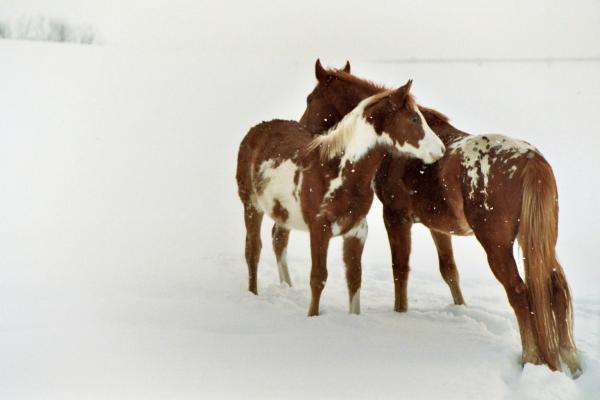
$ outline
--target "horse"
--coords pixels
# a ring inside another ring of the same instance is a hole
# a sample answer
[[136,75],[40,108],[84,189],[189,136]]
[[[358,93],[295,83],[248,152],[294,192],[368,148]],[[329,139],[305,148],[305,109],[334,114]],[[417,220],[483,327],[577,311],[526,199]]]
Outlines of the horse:
[[[545,364],[552,370],[561,370],[560,359],[567,365],[574,377],[581,373],[573,333],[573,316],[570,290],[562,267],[556,257],[555,247],[558,233],[558,202],[556,182],[551,167],[539,150],[527,142],[496,134],[470,135],[455,128],[441,112],[418,105],[419,109],[429,125],[441,139],[448,150],[444,156],[434,164],[425,164],[416,159],[384,157],[375,179],[375,191],[384,208],[383,215],[391,249],[392,265],[395,288],[395,310],[401,312],[407,310],[407,287],[410,247],[410,229],[413,222],[420,222],[430,229],[437,249],[441,274],[450,287],[455,303],[464,303],[459,286],[459,277],[452,252],[451,235],[474,235],[485,250],[490,268],[497,279],[503,286],[517,319],[521,338],[523,363]],[[385,91],[384,87],[350,74],[349,62],[343,70],[324,69],[318,59],[315,65],[317,85],[307,98],[307,107],[300,121],[314,134],[320,133],[336,123],[356,104],[366,97]],[[525,283],[519,274],[513,253],[515,239],[521,247],[525,269]]]
[[239,196],[243,204],[246,233],[245,254],[249,275],[249,291],[257,295],[257,269],[261,248],[260,228],[265,212],[282,228],[308,231],[310,235],[311,263],[310,283],[312,296],[308,316],[319,315],[319,300],[327,278],[326,260],[329,241],[333,236],[342,236],[349,298],[349,312],[358,314],[360,309],[361,257],[368,230],[366,218],[374,197],[372,183],[385,155],[391,153],[395,156],[402,154],[418,158],[425,164],[430,164],[442,157],[445,151],[444,145],[428,126],[410,93],[411,81],[398,89],[380,92],[363,100],[323,136],[315,136],[298,122],[278,120],[260,123],[249,130],[239,146],[236,176]]

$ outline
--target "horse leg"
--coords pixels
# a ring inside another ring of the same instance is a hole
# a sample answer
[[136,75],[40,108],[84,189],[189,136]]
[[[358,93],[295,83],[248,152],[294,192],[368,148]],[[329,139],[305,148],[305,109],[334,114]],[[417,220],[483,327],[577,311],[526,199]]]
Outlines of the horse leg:
[[453,254],[451,236],[449,235],[432,230],[430,230],[433,239],[438,253],[439,267],[442,277],[449,287],[455,304],[458,305],[465,305],[459,283],[459,274],[457,270]]
[[368,231],[368,226],[365,218],[353,229],[343,236],[343,258],[346,269],[346,276],[349,298],[349,313],[354,314],[360,314],[360,303],[361,271],[361,259],[364,246]]
[[411,231],[412,222],[406,212],[396,210],[384,206],[384,221],[387,232],[391,250],[392,264],[395,292],[395,303],[394,310],[397,312],[403,312],[407,311],[407,286],[409,271],[409,259],[411,248]]
[[289,230],[286,228],[275,223],[272,229],[272,242],[274,251],[276,256],[279,276],[280,283],[285,283],[291,287],[292,285],[288,269],[287,260],[287,248],[289,237]]
[[552,305],[558,329],[560,356],[567,365],[574,377],[581,375],[581,369],[578,360],[576,346],[574,342],[573,331],[573,316],[570,291],[562,268],[558,261],[555,261],[555,266],[552,273]]
[[328,274],[326,264],[327,254],[329,241],[331,236],[327,232],[323,232],[322,225],[314,229],[311,228],[310,236],[311,256],[312,263],[310,279],[311,293],[312,294],[311,303],[309,307],[308,316],[315,316],[319,315],[319,303],[321,294],[326,282]]
[[531,311],[529,301],[529,291],[519,274],[517,266],[513,256],[513,248],[511,240],[500,240],[479,236],[476,231],[477,238],[484,248],[487,254],[488,261],[494,275],[503,286],[506,292],[509,302],[515,313],[519,327],[522,345],[522,363],[542,364],[543,361],[538,348],[536,338],[536,332],[531,317]]
[[244,215],[246,230],[245,255],[248,268],[249,278],[249,291],[257,295],[257,269],[262,245],[260,235],[260,230],[263,217],[263,213],[250,204],[245,205]]

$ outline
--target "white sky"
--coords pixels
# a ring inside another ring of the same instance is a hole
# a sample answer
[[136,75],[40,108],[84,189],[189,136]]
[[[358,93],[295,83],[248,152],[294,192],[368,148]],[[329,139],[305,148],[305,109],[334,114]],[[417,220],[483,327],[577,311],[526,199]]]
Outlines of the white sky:
[[551,0],[522,1],[518,0],[490,1],[469,0],[447,1],[333,1],[307,0],[291,2],[261,0],[241,1],[145,0],[111,1],[73,0],[0,0],[0,15],[44,15],[68,18],[75,22],[86,22],[96,25],[106,42],[150,46],[178,46],[207,47],[219,51],[231,47],[240,52],[263,53],[272,57],[292,57],[304,54],[326,54],[330,57],[375,59],[402,58],[599,57],[600,53],[600,2],[595,0],[581,0],[574,2]]

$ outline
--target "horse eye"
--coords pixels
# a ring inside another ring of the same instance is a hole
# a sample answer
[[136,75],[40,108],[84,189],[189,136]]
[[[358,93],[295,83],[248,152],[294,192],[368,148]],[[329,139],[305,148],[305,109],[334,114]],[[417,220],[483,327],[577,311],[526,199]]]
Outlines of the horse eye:
[[418,115],[414,115],[411,119],[411,121],[413,124],[417,124],[419,122],[420,118],[419,119]]
[[308,95],[306,101],[308,105],[311,101],[312,99],[312,97],[310,95]]

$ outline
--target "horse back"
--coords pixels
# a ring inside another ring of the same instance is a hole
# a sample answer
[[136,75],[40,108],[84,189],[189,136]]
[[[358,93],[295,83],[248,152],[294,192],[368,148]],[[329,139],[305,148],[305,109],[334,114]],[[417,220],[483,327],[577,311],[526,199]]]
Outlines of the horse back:
[[241,201],[248,202],[253,191],[252,175],[257,173],[261,164],[269,160],[280,162],[285,160],[300,159],[307,146],[312,139],[311,133],[302,125],[296,121],[276,119],[258,124],[250,129],[239,146],[236,178]]

